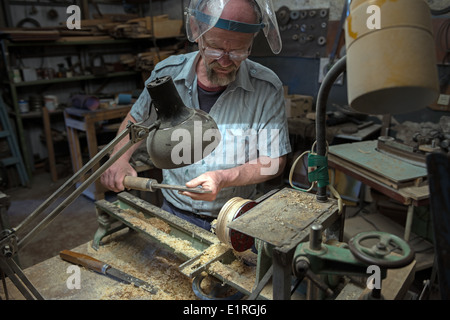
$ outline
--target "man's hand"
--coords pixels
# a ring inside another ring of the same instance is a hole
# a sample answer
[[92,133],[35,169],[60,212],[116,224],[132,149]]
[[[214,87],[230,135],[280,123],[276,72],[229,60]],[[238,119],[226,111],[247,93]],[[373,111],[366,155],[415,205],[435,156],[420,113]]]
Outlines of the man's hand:
[[206,190],[211,190],[211,193],[206,193],[202,194],[187,192],[179,192],[183,195],[189,196],[194,200],[212,201],[216,200],[218,194],[223,188],[237,186],[242,186],[252,184],[257,184],[273,178],[281,174],[284,169],[286,161],[286,156],[282,156],[278,158],[260,157],[256,163],[247,163],[240,166],[228,169],[207,172],[197,177],[186,183],[186,187],[196,187],[200,186]]
[[126,159],[119,159],[102,174],[100,178],[101,183],[107,188],[115,192],[119,192],[125,189],[123,183],[125,176],[137,176],[136,172]]
[[190,197],[194,200],[211,201],[215,200],[219,192],[222,188],[222,182],[223,178],[221,176],[220,171],[210,171],[212,172],[207,172],[197,177],[186,183],[186,187],[194,188],[200,186],[205,190],[211,190],[211,193],[207,193],[199,194],[201,193],[184,192],[180,192],[180,194],[185,195]]

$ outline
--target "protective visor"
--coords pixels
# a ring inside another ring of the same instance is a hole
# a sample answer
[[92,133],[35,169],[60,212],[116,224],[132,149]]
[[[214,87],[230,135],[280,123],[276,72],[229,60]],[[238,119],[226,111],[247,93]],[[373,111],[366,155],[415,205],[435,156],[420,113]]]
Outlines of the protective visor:
[[190,5],[187,11],[186,28],[188,39],[193,42],[197,40],[201,36],[212,28],[215,27],[231,31],[246,33],[257,33],[262,29],[271,48],[272,52],[276,54],[280,52],[282,46],[276,17],[271,0],[254,0],[258,5],[261,15],[261,19],[260,23],[252,24],[230,20],[220,18],[222,12],[229,0],[191,0]]

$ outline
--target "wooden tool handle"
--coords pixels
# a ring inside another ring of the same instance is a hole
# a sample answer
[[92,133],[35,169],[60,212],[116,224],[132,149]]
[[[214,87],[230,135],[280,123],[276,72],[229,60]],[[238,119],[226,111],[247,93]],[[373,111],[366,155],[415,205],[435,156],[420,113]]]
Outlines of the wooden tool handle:
[[108,265],[105,263],[87,255],[86,255],[68,250],[64,250],[60,252],[60,256],[62,259],[75,264],[80,265],[98,272],[101,273],[105,273],[105,270]]
[[125,176],[123,183],[126,188],[136,190],[149,191],[153,191],[152,184],[155,180],[147,178],[136,177],[132,176]]

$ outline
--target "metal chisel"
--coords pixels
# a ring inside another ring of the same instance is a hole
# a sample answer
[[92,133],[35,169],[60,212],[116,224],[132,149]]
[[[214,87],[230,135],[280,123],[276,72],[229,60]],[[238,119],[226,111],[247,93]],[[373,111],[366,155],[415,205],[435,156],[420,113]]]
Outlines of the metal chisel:
[[207,190],[200,188],[191,188],[183,186],[163,184],[158,183],[157,180],[146,178],[129,176],[125,176],[123,183],[126,188],[137,190],[148,191],[152,192],[156,190],[153,189],[169,189],[181,191],[185,191],[195,193],[210,193],[212,190]]
[[128,284],[132,284],[137,287],[141,288],[153,294],[157,293],[158,289],[146,282],[140,279],[134,277],[115,268],[108,264],[87,255],[75,252],[68,250],[64,250],[60,252],[60,257],[64,260],[87,268],[102,274],[107,275],[117,280],[124,282]]

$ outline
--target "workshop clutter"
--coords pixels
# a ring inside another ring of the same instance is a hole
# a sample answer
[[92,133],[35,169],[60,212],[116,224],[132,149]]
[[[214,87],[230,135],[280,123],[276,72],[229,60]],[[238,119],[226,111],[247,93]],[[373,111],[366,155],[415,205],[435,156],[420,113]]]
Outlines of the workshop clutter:
[[287,114],[288,117],[306,117],[309,113],[313,112],[313,97],[304,95],[292,94],[294,95],[288,95],[285,97]]
[[[6,38],[14,42],[33,41],[65,42],[63,43],[94,42],[102,43],[106,41],[130,39],[171,38],[182,36],[182,20],[169,19],[167,15],[140,17],[133,14],[104,14],[100,16],[94,15],[94,19],[81,20],[81,29],[68,30],[65,23],[61,22],[59,26],[50,28],[6,28],[0,29],[0,38]],[[183,41],[170,47],[152,48],[140,54],[122,54],[116,58],[104,53],[89,54],[82,62],[79,56],[71,55],[54,62],[54,65],[36,68],[30,67],[22,61],[16,66],[12,66],[13,82],[18,83],[61,78],[83,77],[90,75],[102,75],[113,72],[120,72],[132,70],[149,72],[154,69],[155,64],[164,59],[183,50]]]
[[293,117],[291,118],[302,117],[306,117],[308,114],[313,112],[313,104],[314,98],[311,96],[296,94],[288,94],[289,87],[284,86],[284,96],[286,107],[286,111],[287,117]]
[[62,21],[59,26],[53,27],[51,29],[38,27],[34,28],[4,28],[0,29],[0,36],[6,37],[10,40],[15,42],[26,41],[57,41],[59,42],[72,41],[118,39],[131,38],[129,39],[148,38],[166,38],[182,36],[182,20],[169,19],[168,15],[148,16],[140,18],[136,15],[130,14],[104,14],[101,16],[94,16],[94,19],[87,19],[79,21],[81,28],[69,30],[66,25],[66,21]]
[[[74,58],[79,59],[78,57],[72,56],[65,57],[65,60],[51,61],[52,66],[35,68],[22,65],[28,65],[28,61],[22,61],[16,66],[12,67],[14,77],[13,82],[17,84],[25,82],[29,83],[44,80],[48,80],[57,81],[57,79],[63,79],[80,77],[80,80],[85,80],[85,77],[100,75],[104,75],[108,73],[130,71],[135,70],[140,71],[136,69],[137,62],[137,57],[130,54],[124,54],[117,57],[107,54],[95,53],[97,54],[90,54],[86,60],[73,62]],[[110,62],[106,61],[114,60]]]
[[450,116],[445,116],[441,116],[438,123],[430,122],[420,122],[406,121],[402,123],[397,122],[392,126],[391,131],[397,140],[401,141],[405,148],[410,147],[409,149],[415,154],[424,154],[432,152],[437,152],[450,153]]
[[72,97],[72,106],[81,109],[91,110],[91,111],[95,110],[99,107],[100,103],[99,99],[97,97],[93,96],[78,94],[77,94]]
[[[152,17],[148,16],[139,18],[137,15],[121,15],[115,14],[113,15],[103,15],[97,19],[83,20],[81,22],[81,30],[91,33],[90,36],[109,36],[116,39],[131,38],[131,39],[148,38],[154,37],[157,38],[165,38],[181,36],[182,20],[177,20],[169,19],[168,15],[161,15]],[[63,32],[62,35],[67,35],[67,32]],[[70,34],[76,34],[76,30]],[[68,39],[60,39],[63,41]]]
[[148,38],[152,37],[161,38],[176,37],[181,35],[182,20],[173,20],[168,18],[168,15],[159,15],[161,16],[149,17],[149,16],[141,18],[132,19],[122,24],[118,24],[111,22],[105,24],[101,24],[100,27],[108,31],[109,34],[115,38]]
[[93,111],[99,109],[107,109],[116,107],[120,105],[130,105],[136,101],[140,94],[142,90],[135,90],[132,92],[121,92],[113,94],[104,94],[92,95],[80,93],[73,94],[71,97],[70,105],[75,108]]

